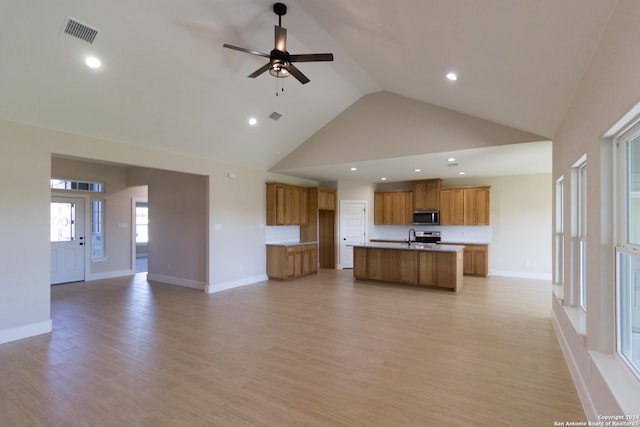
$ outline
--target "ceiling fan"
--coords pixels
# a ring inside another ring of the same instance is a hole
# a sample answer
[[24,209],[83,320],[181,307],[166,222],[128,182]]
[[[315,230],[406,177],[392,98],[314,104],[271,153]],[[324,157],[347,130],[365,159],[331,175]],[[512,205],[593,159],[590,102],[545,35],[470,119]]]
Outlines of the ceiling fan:
[[271,75],[278,78],[284,78],[293,75],[300,83],[305,84],[311,81],[292,63],[299,62],[333,61],[333,53],[307,54],[302,54],[292,55],[286,49],[286,41],[287,29],[281,26],[282,16],[286,14],[287,10],[287,6],[282,3],[274,3],[273,10],[278,17],[278,24],[275,28],[275,48],[268,54],[262,52],[226,44],[223,47],[267,58],[269,58],[269,62],[248,76],[250,78],[255,78],[268,70]]

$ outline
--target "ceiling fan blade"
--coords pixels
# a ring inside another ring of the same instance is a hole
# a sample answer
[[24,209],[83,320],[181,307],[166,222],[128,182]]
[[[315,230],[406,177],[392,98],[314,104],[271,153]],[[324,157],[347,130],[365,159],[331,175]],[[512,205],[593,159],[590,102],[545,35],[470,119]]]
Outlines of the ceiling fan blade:
[[271,65],[269,61],[268,63],[258,69],[248,76],[250,78],[255,78],[263,73],[269,69]]
[[275,26],[275,49],[280,51],[282,52],[286,52],[286,40],[287,32],[286,28],[279,26]]
[[270,55],[265,53],[240,47],[235,46],[227,44],[223,44],[223,47],[243,52],[248,53],[254,55],[270,58]]
[[290,63],[285,66],[285,67],[289,72],[292,75],[301,83],[304,84],[308,83],[310,80],[296,67],[292,64]]
[[327,61],[333,61],[334,59],[332,53],[321,53],[319,54],[308,54],[290,55],[290,62],[306,62]]

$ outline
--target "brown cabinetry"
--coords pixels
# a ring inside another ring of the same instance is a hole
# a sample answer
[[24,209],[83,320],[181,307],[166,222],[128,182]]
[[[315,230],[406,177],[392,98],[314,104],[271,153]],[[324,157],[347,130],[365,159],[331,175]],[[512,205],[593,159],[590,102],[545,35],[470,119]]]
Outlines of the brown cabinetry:
[[449,188],[440,190],[440,225],[489,225],[489,201],[490,187],[485,186],[481,187]]
[[475,188],[469,188],[464,190],[464,221],[465,225],[489,225],[489,187],[477,187]]
[[441,189],[440,194],[440,225],[464,225],[463,205],[464,197],[462,189]]
[[336,210],[336,191],[331,189],[320,187],[318,189],[318,210]]
[[488,245],[484,244],[465,244],[464,252],[463,271],[465,275],[486,277],[488,274]]
[[310,244],[280,245],[276,244],[267,245],[267,274],[269,278],[285,280],[310,274],[317,273],[317,246],[314,242]]
[[307,188],[277,183],[267,183],[267,225],[306,225],[308,222],[308,192]]
[[440,200],[439,195],[440,191],[441,179],[435,179],[412,181],[413,191],[413,206],[412,210],[419,211],[440,210]]
[[376,192],[374,195],[374,223],[377,225],[412,225],[413,199],[413,191],[390,191],[388,192]]
[[335,258],[336,247],[335,230],[335,221],[336,191],[332,189],[321,187],[312,187],[308,189],[308,223],[300,226],[300,242],[318,242],[318,260],[321,268],[335,268],[336,263]]
[[407,249],[355,246],[354,251],[354,278],[444,288],[457,292],[461,290],[463,285],[462,280],[463,271],[462,260],[463,254],[461,250],[453,251],[428,251]]
[[418,253],[418,258],[419,272],[418,276],[419,280],[418,284],[426,286],[434,286],[453,289],[455,288],[459,279],[457,253],[453,252],[429,252],[426,251]]

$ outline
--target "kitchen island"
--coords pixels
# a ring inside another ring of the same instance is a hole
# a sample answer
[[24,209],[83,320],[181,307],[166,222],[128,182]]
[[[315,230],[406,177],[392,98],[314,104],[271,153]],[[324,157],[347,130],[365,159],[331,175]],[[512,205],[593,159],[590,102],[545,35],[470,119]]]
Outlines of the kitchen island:
[[446,289],[455,292],[461,292],[463,284],[463,252],[464,246],[456,245],[429,244],[417,243],[388,243],[372,242],[367,244],[354,246],[354,268],[353,273],[355,279],[371,280],[407,284]]

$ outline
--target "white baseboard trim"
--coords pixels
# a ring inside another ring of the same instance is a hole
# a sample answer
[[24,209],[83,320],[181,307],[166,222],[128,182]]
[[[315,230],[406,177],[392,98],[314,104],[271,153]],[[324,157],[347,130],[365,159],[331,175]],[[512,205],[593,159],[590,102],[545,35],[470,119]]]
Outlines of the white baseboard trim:
[[2,330],[0,330],[0,344],[23,339],[42,334],[48,333],[52,331],[52,320],[48,320],[19,327]]
[[576,362],[573,354],[570,350],[568,343],[554,311],[552,309],[551,314],[551,321],[557,337],[567,365],[568,367],[586,416],[588,420],[596,421],[598,414],[594,402]]
[[545,273],[540,273],[524,272],[504,270],[491,270],[489,273],[490,276],[494,276],[509,277],[529,279],[548,280],[552,280],[552,275]]
[[90,281],[108,279],[120,277],[130,276],[135,274],[135,270],[120,270],[118,271],[112,271],[108,272],[100,273],[87,274],[85,278],[86,281]]
[[147,273],[147,281],[156,281],[169,284],[191,288],[195,289],[204,290],[206,283],[182,278],[170,276],[155,274]]
[[211,285],[207,285],[205,288],[205,293],[213,293],[256,283],[266,281],[268,280],[268,276],[265,274],[259,275],[245,278],[233,281],[219,283]]

